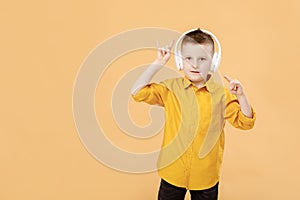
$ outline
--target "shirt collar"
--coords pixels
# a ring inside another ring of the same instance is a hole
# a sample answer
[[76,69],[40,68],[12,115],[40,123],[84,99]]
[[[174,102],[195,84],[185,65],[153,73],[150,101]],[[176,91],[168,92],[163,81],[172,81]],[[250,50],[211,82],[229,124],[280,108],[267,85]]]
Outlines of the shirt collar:
[[[215,83],[212,75],[209,74],[208,77],[208,79],[205,84],[198,89],[196,90],[202,89],[200,88],[205,88],[211,93],[213,93],[215,89]],[[186,90],[189,86],[193,86],[193,83],[185,76],[183,80],[183,86]]]

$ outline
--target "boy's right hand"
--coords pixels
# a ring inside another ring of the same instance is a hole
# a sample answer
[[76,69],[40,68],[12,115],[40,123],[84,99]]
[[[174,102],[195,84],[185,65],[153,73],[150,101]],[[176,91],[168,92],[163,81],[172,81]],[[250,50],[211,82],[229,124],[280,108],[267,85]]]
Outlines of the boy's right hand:
[[157,49],[158,47],[157,57],[155,61],[155,63],[161,65],[165,65],[168,61],[170,58],[171,54],[170,52],[173,46],[174,42],[174,40],[172,40],[169,45],[167,45],[164,47],[160,47],[160,44],[158,40],[157,43]]

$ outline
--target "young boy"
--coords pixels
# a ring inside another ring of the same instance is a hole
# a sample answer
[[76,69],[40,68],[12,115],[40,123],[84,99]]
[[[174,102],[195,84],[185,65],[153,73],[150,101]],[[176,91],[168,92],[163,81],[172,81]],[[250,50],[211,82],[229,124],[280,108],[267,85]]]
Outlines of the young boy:
[[225,120],[229,121],[233,126],[242,129],[251,129],[255,123],[256,116],[248,101],[240,82],[232,79],[227,76],[223,77],[229,82],[229,90],[214,81],[213,77],[210,73],[214,52],[214,41],[211,35],[199,29],[196,29],[184,35],[181,44],[181,55],[184,77],[171,79],[159,83],[150,83],[152,78],[168,61],[171,55],[170,52],[173,45],[173,41],[164,48],[158,48],[158,52],[156,60],[149,66],[132,87],[131,94],[136,101],[143,101],[150,104],[163,106],[165,110],[165,119],[164,136],[162,148],[158,162],[158,172],[161,178],[161,182],[158,194],[158,200],[183,200],[188,189],[192,200],[217,200],[218,194],[219,173],[223,155],[224,147],[224,130]]

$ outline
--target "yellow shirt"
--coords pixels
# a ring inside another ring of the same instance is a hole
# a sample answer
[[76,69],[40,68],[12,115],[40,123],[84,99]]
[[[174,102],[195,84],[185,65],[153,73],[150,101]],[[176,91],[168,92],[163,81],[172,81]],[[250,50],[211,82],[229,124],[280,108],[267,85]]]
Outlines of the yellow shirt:
[[246,130],[252,128],[256,118],[256,114],[253,110],[253,118],[246,117],[241,111],[236,96],[231,94],[226,88],[214,82],[211,76],[202,88],[197,88],[185,77],[183,78],[177,78],[164,81],[159,84],[155,83],[149,84],[141,89],[133,98],[137,101],[143,101],[149,104],[163,106],[165,110],[165,116],[164,137],[160,154],[158,161],[158,172],[161,178],[178,187],[184,187],[190,190],[203,190],[214,186],[219,180],[219,174],[223,156],[224,146],[224,130],[225,120],[229,121],[234,127]]

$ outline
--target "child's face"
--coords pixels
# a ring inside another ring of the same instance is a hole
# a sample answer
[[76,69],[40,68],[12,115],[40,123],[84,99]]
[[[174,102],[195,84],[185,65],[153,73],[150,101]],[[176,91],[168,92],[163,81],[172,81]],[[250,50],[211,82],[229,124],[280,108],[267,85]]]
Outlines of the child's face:
[[209,44],[196,44],[188,42],[182,45],[182,48],[181,53],[183,57],[183,70],[186,77],[193,83],[197,86],[204,84],[206,81],[207,76],[210,70],[211,66],[213,52],[212,51],[212,46]]

